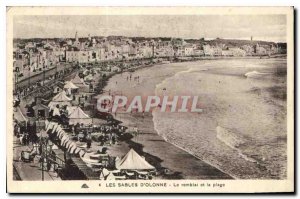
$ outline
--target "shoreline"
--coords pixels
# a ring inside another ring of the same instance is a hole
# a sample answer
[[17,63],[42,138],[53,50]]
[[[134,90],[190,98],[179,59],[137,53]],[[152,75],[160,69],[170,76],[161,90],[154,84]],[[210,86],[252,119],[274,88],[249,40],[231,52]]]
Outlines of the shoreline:
[[[119,157],[125,155],[130,148],[135,149],[140,155],[144,156],[149,163],[156,167],[161,174],[159,175],[158,179],[238,179],[238,178],[227,173],[213,164],[192,153],[192,152],[173,143],[164,138],[155,127],[152,113],[148,114],[148,113],[144,116],[140,114],[126,114],[118,113],[118,117],[113,117],[122,122],[123,125],[127,127],[136,127],[143,133],[140,133],[136,136],[129,139],[124,139],[117,145],[109,146],[109,151],[111,150],[113,156],[117,155],[113,153],[117,153]],[[96,77],[95,80],[96,89],[93,95],[94,96],[101,94],[107,87],[109,82],[117,75],[122,75],[122,73],[134,73],[139,70],[157,66],[166,65],[163,63],[156,63],[152,64],[142,64],[133,68],[118,72],[108,72],[106,78]],[[190,60],[184,62],[198,62],[204,60]],[[63,77],[63,79],[68,79],[69,75],[71,77],[73,73]],[[170,62],[174,64],[179,62]],[[218,59],[209,59],[212,60],[220,60]],[[278,59],[277,57],[272,59]]]
[[[208,161],[205,161],[200,157],[196,155],[192,152],[186,149],[184,149],[177,145],[172,143],[167,140],[162,136],[158,133],[160,132],[153,128],[154,125],[152,113],[151,116],[146,116],[151,118],[151,131],[152,131],[158,135],[165,142],[172,145],[178,149],[187,153],[200,161],[201,161],[215,168],[229,176],[233,179],[240,179],[237,176],[229,174],[214,164]],[[165,167],[172,169],[173,165],[168,163],[164,164],[165,158],[160,157],[165,157],[153,149],[152,150],[153,145],[149,144],[149,139],[148,141],[142,140],[137,140],[137,143],[142,145],[144,150],[149,153],[158,157],[159,157],[163,160],[162,162],[162,166]],[[126,114],[122,114],[118,113],[118,116],[122,115],[120,119],[120,116],[115,118],[121,121],[122,121],[125,126],[129,125],[125,123],[142,123],[135,125],[141,129],[140,126],[142,126],[146,123],[136,122],[137,119],[129,114],[126,117]],[[114,81],[116,81],[116,79],[119,83],[118,77],[120,76],[116,77],[115,76],[113,80],[108,80],[110,81],[109,86],[113,86],[114,89]],[[142,132],[141,139],[148,139],[149,137],[150,136],[145,136]],[[281,58],[273,58],[271,59],[277,60],[281,60]],[[122,89],[122,87],[120,88],[119,84],[115,89]],[[196,62],[201,60],[196,60],[194,61],[189,61],[192,62]],[[158,64],[156,64],[152,66],[158,66]],[[144,74],[145,76],[145,73],[141,73],[139,74]],[[201,177],[197,178],[201,180]],[[167,165],[172,165],[170,166],[165,166]],[[139,71],[135,71],[133,72],[137,72]],[[177,171],[176,169],[173,171]],[[125,89],[126,91],[126,86]],[[142,117],[141,115],[140,118]]]
[[[237,179],[213,165],[205,161],[188,151],[166,140],[159,133],[154,127],[153,116],[148,114],[145,117],[138,114],[124,114],[120,113],[116,116],[114,116],[115,119],[121,121],[123,125],[129,128],[133,127],[137,127],[141,133],[130,139],[122,141],[129,148],[134,148],[139,154],[144,156],[150,164],[154,165],[159,170],[167,170],[171,175],[163,175],[161,179]],[[116,73],[107,78],[102,89],[104,91],[112,77],[121,73]],[[161,64],[154,64],[136,68],[133,72],[134,72],[143,68],[155,66]],[[126,153],[123,148],[123,155],[127,154]],[[121,154],[119,150],[117,154]]]
[[[140,145],[141,149],[134,148],[138,152],[143,154],[147,160],[147,156],[153,156],[161,160],[154,165],[157,169],[167,169],[174,175],[170,179],[235,179],[235,177],[231,176],[215,166],[203,160],[195,155],[184,149],[168,141],[155,129],[153,121],[153,116],[148,114],[143,117],[137,113],[132,115],[127,115],[123,114],[122,117],[118,117],[114,119],[122,121],[125,126],[136,126],[141,132],[135,137],[134,137],[128,141],[124,141],[131,146],[136,147],[135,144]],[[138,118],[143,118],[140,120],[136,118]],[[149,162],[151,164],[151,158]],[[135,121],[132,120],[139,120]]]
[[[238,177],[232,175],[227,173],[218,167],[219,166],[213,165],[213,164],[202,159],[200,158],[202,157],[199,157],[186,149],[183,148],[173,143],[168,141],[167,139],[163,138],[164,140],[170,144],[174,145],[175,147],[179,148],[184,151],[188,153],[198,159],[216,168],[222,172],[228,175],[232,178],[234,179],[238,179]],[[155,130],[158,134],[159,135],[158,131],[156,128]]]

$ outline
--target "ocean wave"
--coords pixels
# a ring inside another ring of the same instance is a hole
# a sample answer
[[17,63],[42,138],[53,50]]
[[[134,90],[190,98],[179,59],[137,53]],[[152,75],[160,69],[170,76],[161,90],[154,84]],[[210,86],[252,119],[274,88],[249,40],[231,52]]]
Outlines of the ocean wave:
[[237,151],[240,156],[247,161],[248,161],[256,163],[258,162],[254,159],[242,153],[242,152],[238,147],[241,145],[246,143],[246,141],[244,137],[238,135],[232,131],[228,129],[224,128],[220,126],[217,126],[216,130],[217,134],[217,138],[231,148]]
[[273,74],[271,73],[265,73],[254,71],[250,71],[252,72],[248,72],[244,75],[248,78],[258,78],[262,77]]
[[166,87],[163,85],[167,84],[170,79],[176,78],[182,74],[187,73],[189,73],[193,71],[193,68],[190,68],[187,70],[180,71],[176,73],[172,76],[165,78],[161,83],[157,84],[156,83],[155,90],[155,94],[158,95],[159,95],[163,87],[164,88]]
[[178,143],[173,139],[167,139],[169,138],[165,135],[163,130],[161,131],[158,127],[157,123],[159,122],[155,121],[159,119],[159,116],[154,113],[156,112],[152,112],[152,120],[154,127],[154,129],[157,133],[160,136],[167,142],[184,151],[188,153],[194,157],[212,166],[213,166],[224,173],[225,173],[230,176],[234,179],[238,179],[238,176],[235,176],[234,174],[227,172],[220,167],[221,166],[210,161],[205,159],[205,158],[195,154],[195,152],[191,150],[187,147],[183,146]]

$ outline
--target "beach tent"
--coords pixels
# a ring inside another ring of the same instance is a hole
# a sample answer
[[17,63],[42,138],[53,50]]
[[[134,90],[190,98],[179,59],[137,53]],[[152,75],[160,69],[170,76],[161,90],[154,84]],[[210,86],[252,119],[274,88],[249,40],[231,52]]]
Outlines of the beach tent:
[[67,110],[69,116],[77,107],[78,106],[76,106],[67,106],[66,110]]
[[106,180],[116,180],[116,179],[112,172],[111,171],[108,175],[107,177],[106,175]]
[[78,87],[75,85],[73,85],[75,84],[70,81],[69,81],[65,83],[67,84],[64,85],[64,89],[77,89],[80,87]]
[[70,81],[76,86],[79,87],[84,87],[89,86],[85,84],[84,80],[80,78],[78,74]]
[[124,157],[116,166],[117,169],[122,170],[151,170],[156,168],[154,167],[148,163],[148,162],[132,149],[130,149],[130,150]]
[[80,87],[78,87],[75,85],[70,81],[66,82],[66,84],[64,85],[64,89],[67,93],[67,94],[71,95],[73,91],[75,91]]
[[105,168],[103,168],[100,174],[100,175],[99,179],[102,180],[114,180],[115,179],[113,174],[110,172]]
[[51,110],[55,110],[53,109],[58,105],[60,106],[58,107],[66,106],[64,105],[71,106],[71,101],[73,100],[66,96],[66,95],[65,91],[63,91],[57,94],[57,95],[53,97],[52,101],[48,104],[48,106]]
[[71,81],[75,86],[79,87],[78,91],[81,92],[88,92],[89,90],[89,85],[86,84],[83,79],[81,79],[78,75],[78,73]]
[[69,119],[69,125],[73,125],[72,124],[76,125],[77,123],[81,124],[82,123],[86,125],[88,124],[92,124],[92,118],[91,118],[85,113],[84,112],[80,107],[77,107],[71,114],[70,113],[68,117]]
[[67,96],[65,91],[61,91],[61,92],[57,94],[57,95],[53,97],[52,101],[58,102],[71,101],[73,100]]
[[60,110],[56,107],[54,107],[53,110],[52,116],[60,116],[61,114],[60,115]]

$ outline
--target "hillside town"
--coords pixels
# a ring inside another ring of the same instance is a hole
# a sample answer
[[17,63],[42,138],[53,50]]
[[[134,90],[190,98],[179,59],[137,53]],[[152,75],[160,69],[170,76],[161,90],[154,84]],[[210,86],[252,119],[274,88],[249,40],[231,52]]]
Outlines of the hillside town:
[[[102,93],[115,94],[110,91],[103,90],[107,81],[112,75],[123,72],[131,72],[139,68],[172,62],[231,57],[262,57],[281,56],[286,54],[286,44],[282,43],[266,42],[250,40],[227,40],[223,39],[207,40],[203,39],[195,40],[187,40],[175,38],[131,38],[115,36],[107,37],[93,37],[81,38],[76,31],[74,39],[15,39],[13,52],[14,104],[14,180],[67,180],[98,179],[102,180],[117,179],[121,180],[130,179],[168,179],[179,178],[174,172],[162,167],[151,155],[146,153],[130,140],[139,134],[139,129],[126,127],[109,113],[101,113],[96,110],[97,96]],[[133,81],[139,81],[139,77],[133,77]],[[124,155],[124,148],[128,150]]]

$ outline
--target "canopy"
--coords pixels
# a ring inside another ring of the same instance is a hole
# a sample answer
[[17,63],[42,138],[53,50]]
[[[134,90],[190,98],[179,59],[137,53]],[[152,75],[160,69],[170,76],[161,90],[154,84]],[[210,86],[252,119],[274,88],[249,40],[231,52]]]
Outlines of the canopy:
[[68,115],[69,115],[75,110],[76,110],[77,107],[75,106],[67,106],[66,110],[68,111]]
[[[73,154],[84,153],[84,150],[82,153],[82,149],[79,148],[76,143],[72,141],[67,133],[63,130],[61,126],[57,123],[50,122],[46,120],[45,124],[46,126],[46,131],[44,131],[49,133],[47,134],[55,134],[56,132],[56,137],[59,138],[60,142],[60,146],[65,148],[69,153]],[[53,145],[53,149],[57,149],[58,147],[56,144],[55,147]]]
[[81,87],[86,87],[87,86],[84,81],[84,80],[80,78],[78,74],[74,77],[75,78],[70,81],[76,86]]
[[78,87],[75,85],[73,85],[75,84],[70,81],[69,81],[65,83],[67,84],[64,85],[64,89],[77,89],[80,87]]
[[72,124],[78,124],[76,123],[82,124],[80,123],[87,124],[92,124],[92,119],[85,113],[83,111],[80,107],[76,107],[78,108],[74,109],[68,117],[69,117],[69,122],[70,126]]
[[120,169],[127,170],[149,170],[154,169],[156,168],[151,165],[137,153],[132,149],[130,149],[130,150],[119,163],[118,162],[116,166],[120,171]]
[[110,172],[105,168],[103,168],[100,174],[100,180],[106,180],[106,179],[110,174]]
[[89,119],[90,117],[85,113],[84,112],[80,107],[76,107],[69,116],[69,119],[79,119],[77,118],[82,119]]
[[65,91],[62,91],[59,93],[54,97],[53,96],[52,102],[61,102],[72,101],[72,99],[68,97],[67,96]]
[[109,173],[107,177],[106,175],[106,180],[115,180],[116,179],[114,175],[111,173]]
[[57,94],[57,95],[53,97],[52,101],[48,104],[48,107],[52,110],[57,106],[55,105],[59,105],[59,107],[61,107],[67,105],[67,106],[71,106],[71,101],[73,100],[66,96],[66,95],[65,91],[61,91],[61,92]]
[[55,115],[60,116],[61,115],[59,110],[56,106],[55,108],[54,106],[52,116],[57,116]]
[[49,106],[50,110],[54,110],[55,109],[58,104],[60,108],[63,106],[71,106],[71,102],[70,101],[60,102],[51,101],[48,105],[48,108]]

